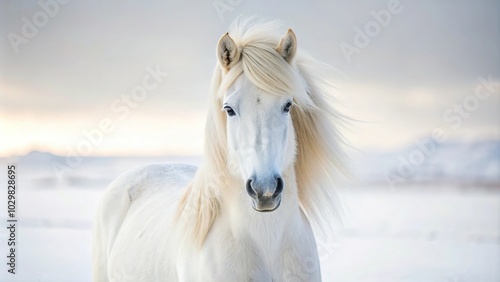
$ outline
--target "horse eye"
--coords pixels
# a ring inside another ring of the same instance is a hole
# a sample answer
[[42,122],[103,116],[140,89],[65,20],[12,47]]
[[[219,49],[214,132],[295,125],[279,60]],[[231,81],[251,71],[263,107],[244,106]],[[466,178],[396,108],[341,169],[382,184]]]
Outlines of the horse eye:
[[286,114],[287,113],[289,112],[291,107],[293,103],[290,101],[285,105],[285,106],[283,110]]
[[225,106],[224,105],[223,110],[225,110],[228,116],[234,116],[235,114],[234,110],[230,107],[229,106]]

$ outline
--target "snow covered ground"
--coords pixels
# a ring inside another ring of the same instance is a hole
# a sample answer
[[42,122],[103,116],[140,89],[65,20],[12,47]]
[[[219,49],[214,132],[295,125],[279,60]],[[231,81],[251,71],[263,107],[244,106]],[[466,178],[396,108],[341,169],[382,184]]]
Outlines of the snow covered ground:
[[[442,184],[431,185],[427,184],[406,185],[391,189],[384,185],[373,186],[363,185],[342,189],[341,194],[345,210],[345,229],[340,229],[334,241],[319,242],[319,247],[324,281],[378,281],[473,282],[500,281],[500,189],[496,187],[460,187]],[[144,163],[166,161],[198,162],[198,158],[87,158],[60,182],[52,171],[50,163],[55,160],[63,162],[62,158],[36,152],[18,160],[0,160],[1,168],[9,161],[19,162],[18,208],[19,212],[17,267],[17,275],[8,275],[5,263],[0,263],[0,281],[91,281],[91,228],[93,215],[104,188],[116,175],[127,169]],[[0,247],[2,255],[6,253],[6,229],[2,228],[0,234]],[[5,193],[0,194],[0,210],[6,211]],[[5,173],[1,173],[0,180],[5,184]],[[0,219],[6,221],[5,212]]]
[[500,192],[464,192],[450,187],[442,192],[436,192],[440,187],[431,187],[434,189],[419,189],[423,187],[413,187],[409,190],[388,191],[383,188],[373,191],[364,187],[344,195],[344,202],[348,211],[346,227],[334,248],[331,249],[331,256],[322,263],[325,281],[430,281],[443,282],[482,281],[500,281]]

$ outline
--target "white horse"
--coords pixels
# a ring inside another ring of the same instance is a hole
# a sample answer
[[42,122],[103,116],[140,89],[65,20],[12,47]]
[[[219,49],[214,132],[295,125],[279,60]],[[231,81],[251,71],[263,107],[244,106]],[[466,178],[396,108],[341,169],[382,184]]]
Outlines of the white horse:
[[327,75],[329,67],[296,53],[297,43],[294,33],[290,29],[282,39],[275,31],[281,27],[274,22],[262,22],[252,19],[235,21],[229,33],[224,34],[219,41],[217,49],[218,61],[213,76],[208,117],[206,122],[204,155],[200,168],[173,164],[151,165],[127,172],[111,183],[102,200],[94,226],[94,281],[152,281],[322,281],[318,253],[312,226],[329,233],[329,223],[337,214],[332,182],[336,173],[341,169],[341,139],[336,127],[341,118],[333,108],[329,97],[334,89]]

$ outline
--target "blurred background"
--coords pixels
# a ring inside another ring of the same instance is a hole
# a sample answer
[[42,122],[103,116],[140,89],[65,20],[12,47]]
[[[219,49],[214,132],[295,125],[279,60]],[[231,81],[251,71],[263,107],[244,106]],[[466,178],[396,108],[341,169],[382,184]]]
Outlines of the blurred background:
[[[353,179],[342,181],[340,192],[346,211],[345,225],[333,241],[320,243],[324,281],[500,281],[500,91],[500,3],[496,1],[414,1],[408,0],[346,1],[280,1],[218,0],[196,1],[106,1],[42,0],[38,1],[1,1],[0,7],[0,161],[5,168],[8,163],[18,164],[19,196],[19,273],[14,276],[0,269],[0,281],[90,281],[90,228],[99,198],[107,184],[123,171],[145,163],[171,161],[199,164],[209,84],[215,62],[216,42],[239,15],[254,15],[281,20],[297,34],[299,49],[339,70],[337,105],[344,114],[356,120],[343,132],[352,148],[348,148]],[[6,232],[2,229],[0,247],[6,251]],[[0,210],[6,210],[6,200],[3,192],[0,196]],[[1,173],[0,180],[6,183],[6,173]]]

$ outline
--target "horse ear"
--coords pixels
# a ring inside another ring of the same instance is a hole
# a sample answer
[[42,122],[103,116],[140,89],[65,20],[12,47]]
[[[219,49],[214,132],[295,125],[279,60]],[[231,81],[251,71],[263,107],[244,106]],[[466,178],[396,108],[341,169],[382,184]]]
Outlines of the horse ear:
[[229,33],[225,33],[219,40],[217,50],[217,54],[219,62],[224,69],[228,70],[236,64],[239,60],[240,56],[240,52],[236,44],[233,39],[229,35]]
[[291,62],[296,52],[297,46],[297,40],[294,32],[290,29],[289,28],[286,34],[281,40],[279,44],[276,48],[276,51],[289,63]]

